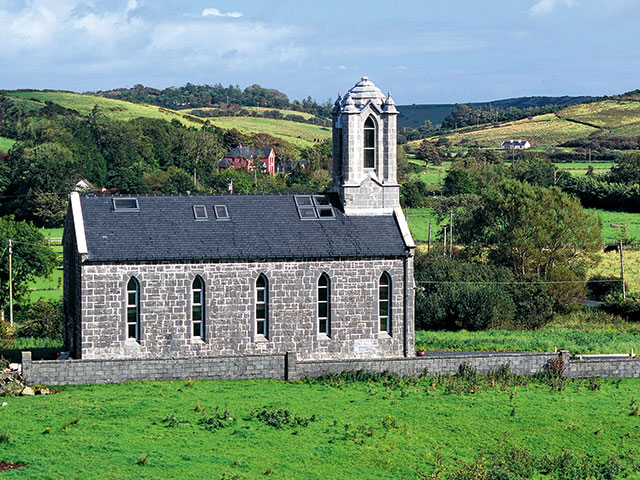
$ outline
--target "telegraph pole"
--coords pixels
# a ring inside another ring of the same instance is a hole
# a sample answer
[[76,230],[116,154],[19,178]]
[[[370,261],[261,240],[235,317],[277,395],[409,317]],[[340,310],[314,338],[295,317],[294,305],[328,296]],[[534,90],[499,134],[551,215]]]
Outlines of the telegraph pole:
[[450,255],[450,259],[453,255],[453,211],[450,211],[450,215],[449,236]]
[[12,241],[10,238],[8,241],[9,265],[9,289],[10,311],[10,324],[12,327],[14,323],[13,318],[13,306],[12,271]]

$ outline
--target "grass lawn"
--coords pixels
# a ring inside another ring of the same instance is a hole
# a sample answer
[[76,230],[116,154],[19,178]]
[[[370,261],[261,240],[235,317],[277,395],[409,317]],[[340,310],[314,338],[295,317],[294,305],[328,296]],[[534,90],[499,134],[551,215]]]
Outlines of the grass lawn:
[[437,217],[431,208],[415,208],[406,210],[406,215],[408,224],[415,242],[424,243],[428,243],[428,231],[429,223],[431,223],[432,232],[431,234],[432,242],[436,242],[437,235],[440,231],[439,224],[437,221]]
[[552,323],[541,329],[528,331],[488,330],[475,332],[461,331],[456,332],[442,331],[416,331],[416,347],[424,346],[427,350],[499,351],[553,352],[555,348],[569,350],[572,354],[603,353],[629,353],[632,347],[636,352],[640,351],[640,323],[623,321],[599,312],[588,314],[578,312],[566,315],[558,315]]
[[44,359],[48,360],[55,359],[58,352],[62,351],[63,345],[62,339],[39,338],[23,337],[18,337],[12,341],[8,348],[2,351],[1,355],[13,362],[21,362],[21,351],[31,351],[33,360],[40,360]]
[[[585,478],[578,473],[568,477],[565,469],[581,461],[599,462],[603,467],[609,456],[625,455],[620,465],[629,468],[629,459],[640,454],[640,428],[631,404],[640,397],[640,380],[602,380],[600,389],[586,381],[570,381],[562,391],[553,391],[548,385],[536,382],[519,386],[517,379],[492,384],[487,380],[468,380],[426,377],[409,381],[312,382],[250,381],[139,382],[105,386],[94,385],[65,387],[56,395],[6,398],[7,405],[0,410],[0,461],[26,463],[26,467],[1,473],[4,478],[81,478],[104,479],[126,478],[299,479],[371,479],[484,478],[488,477],[453,476],[480,462],[490,461],[501,444],[526,449],[527,458],[536,458],[539,468],[551,468],[555,475],[541,478]],[[522,457],[511,468],[521,468]],[[640,478],[637,471],[626,478]],[[544,455],[560,460],[545,460]]]
[[616,243],[619,239],[620,229],[616,229],[609,226],[612,224],[625,225],[627,228],[627,236],[631,237],[636,239],[631,243],[640,243],[640,213],[634,213],[597,209],[593,209],[600,217],[602,221],[602,235],[604,243]]

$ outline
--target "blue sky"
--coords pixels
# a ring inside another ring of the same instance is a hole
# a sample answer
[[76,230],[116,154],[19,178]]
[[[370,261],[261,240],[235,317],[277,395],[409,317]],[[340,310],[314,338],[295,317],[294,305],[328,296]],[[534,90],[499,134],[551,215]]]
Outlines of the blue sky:
[[127,87],[140,83],[158,88],[188,83],[237,84],[243,88],[254,83],[281,90],[292,99],[310,96],[322,101],[348,89],[364,74],[384,90],[391,91],[397,103],[448,103],[492,100],[510,97],[540,95],[595,95],[614,94],[640,88],[640,0],[423,0],[341,0],[206,0],[180,1],[158,0],[0,0],[0,89],[47,88],[81,91]]

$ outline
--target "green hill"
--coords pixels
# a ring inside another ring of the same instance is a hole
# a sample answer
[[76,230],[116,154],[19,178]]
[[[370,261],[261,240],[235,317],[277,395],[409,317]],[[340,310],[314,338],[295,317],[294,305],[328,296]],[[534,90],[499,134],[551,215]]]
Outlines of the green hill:
[[[300,147],[307,147],[319,140],[330,138],[331,133],[329,128],[310,124],[293,122],[285,120],[256,117],[213,117],[205,119],[192,115],[186,110],[173,110],[157,106],[132,102],[99,96],[60,91],[19,91],[2,91],[1,93],[17,99],[21,99],[26,108],[33,109],[42,108],[46,102],[51,102],[67,109],[73,110],[83,115],[89,115],[97,104],[102,114],[114,119],[124,121],[139,117],[158,118],[168,121],[177,120],[187,126],[199,128],[207,121],[211,124],[224,129],[236,128],[244,133],[264,133],[280,138]],[[298,114],[304,116],[312,115],[294,111],[282,110],[283,114]],[[0,150],[8,143],[0,143]],[[264,110],[257,107],[247,107],[251,109]]]
[[[428,104],[418,105],[414,104],[412,105],[400,105],[397,107],[399,111],[398,124],[400,128],[405,127],[416,128],[420,126],[427,120],[431,121],[433,125],[439,125],[455,108],[456,104]],[[552,105],[566,106],[581,103],[591,99],[591,97],[581,96],[566,96],[558,97],[537,96],[533,97],[521,97],[498,100],[487,102],[481,102],[469,103],[470,106],[476,109],[486,108],[490,107],[494,109],[507,109],[511,107],[522,109]]]

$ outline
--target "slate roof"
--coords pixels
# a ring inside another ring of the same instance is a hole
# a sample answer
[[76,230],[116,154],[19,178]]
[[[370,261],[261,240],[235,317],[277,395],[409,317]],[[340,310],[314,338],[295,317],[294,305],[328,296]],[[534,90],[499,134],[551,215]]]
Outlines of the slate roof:
[[241,158],[250,159],[251,157],[260,159],[268,157],[271,153],[272,149],[270,148],[263,148],[243,146],[239,145],[230,151],[221,158],[227,157],[232,158]]
[[[365,258],[398,257],[406,255],[405,244],[394,216],[347,216],[335,207],[335,219],[301,220],[293,195],[195,195],[191,196],[138,196],[139,211],[114,211],[112,199],[129,197],[91,196],[80,197],[88,252],[86,262],[169,261],[204,261],[333,258]],[[230,220],[216,220],[214,205],[226,205]],[[208,220],[195,220],[193,209],[197,204],[206,206]],[[331,196],[333,207],[339,206],[338,198]]]

